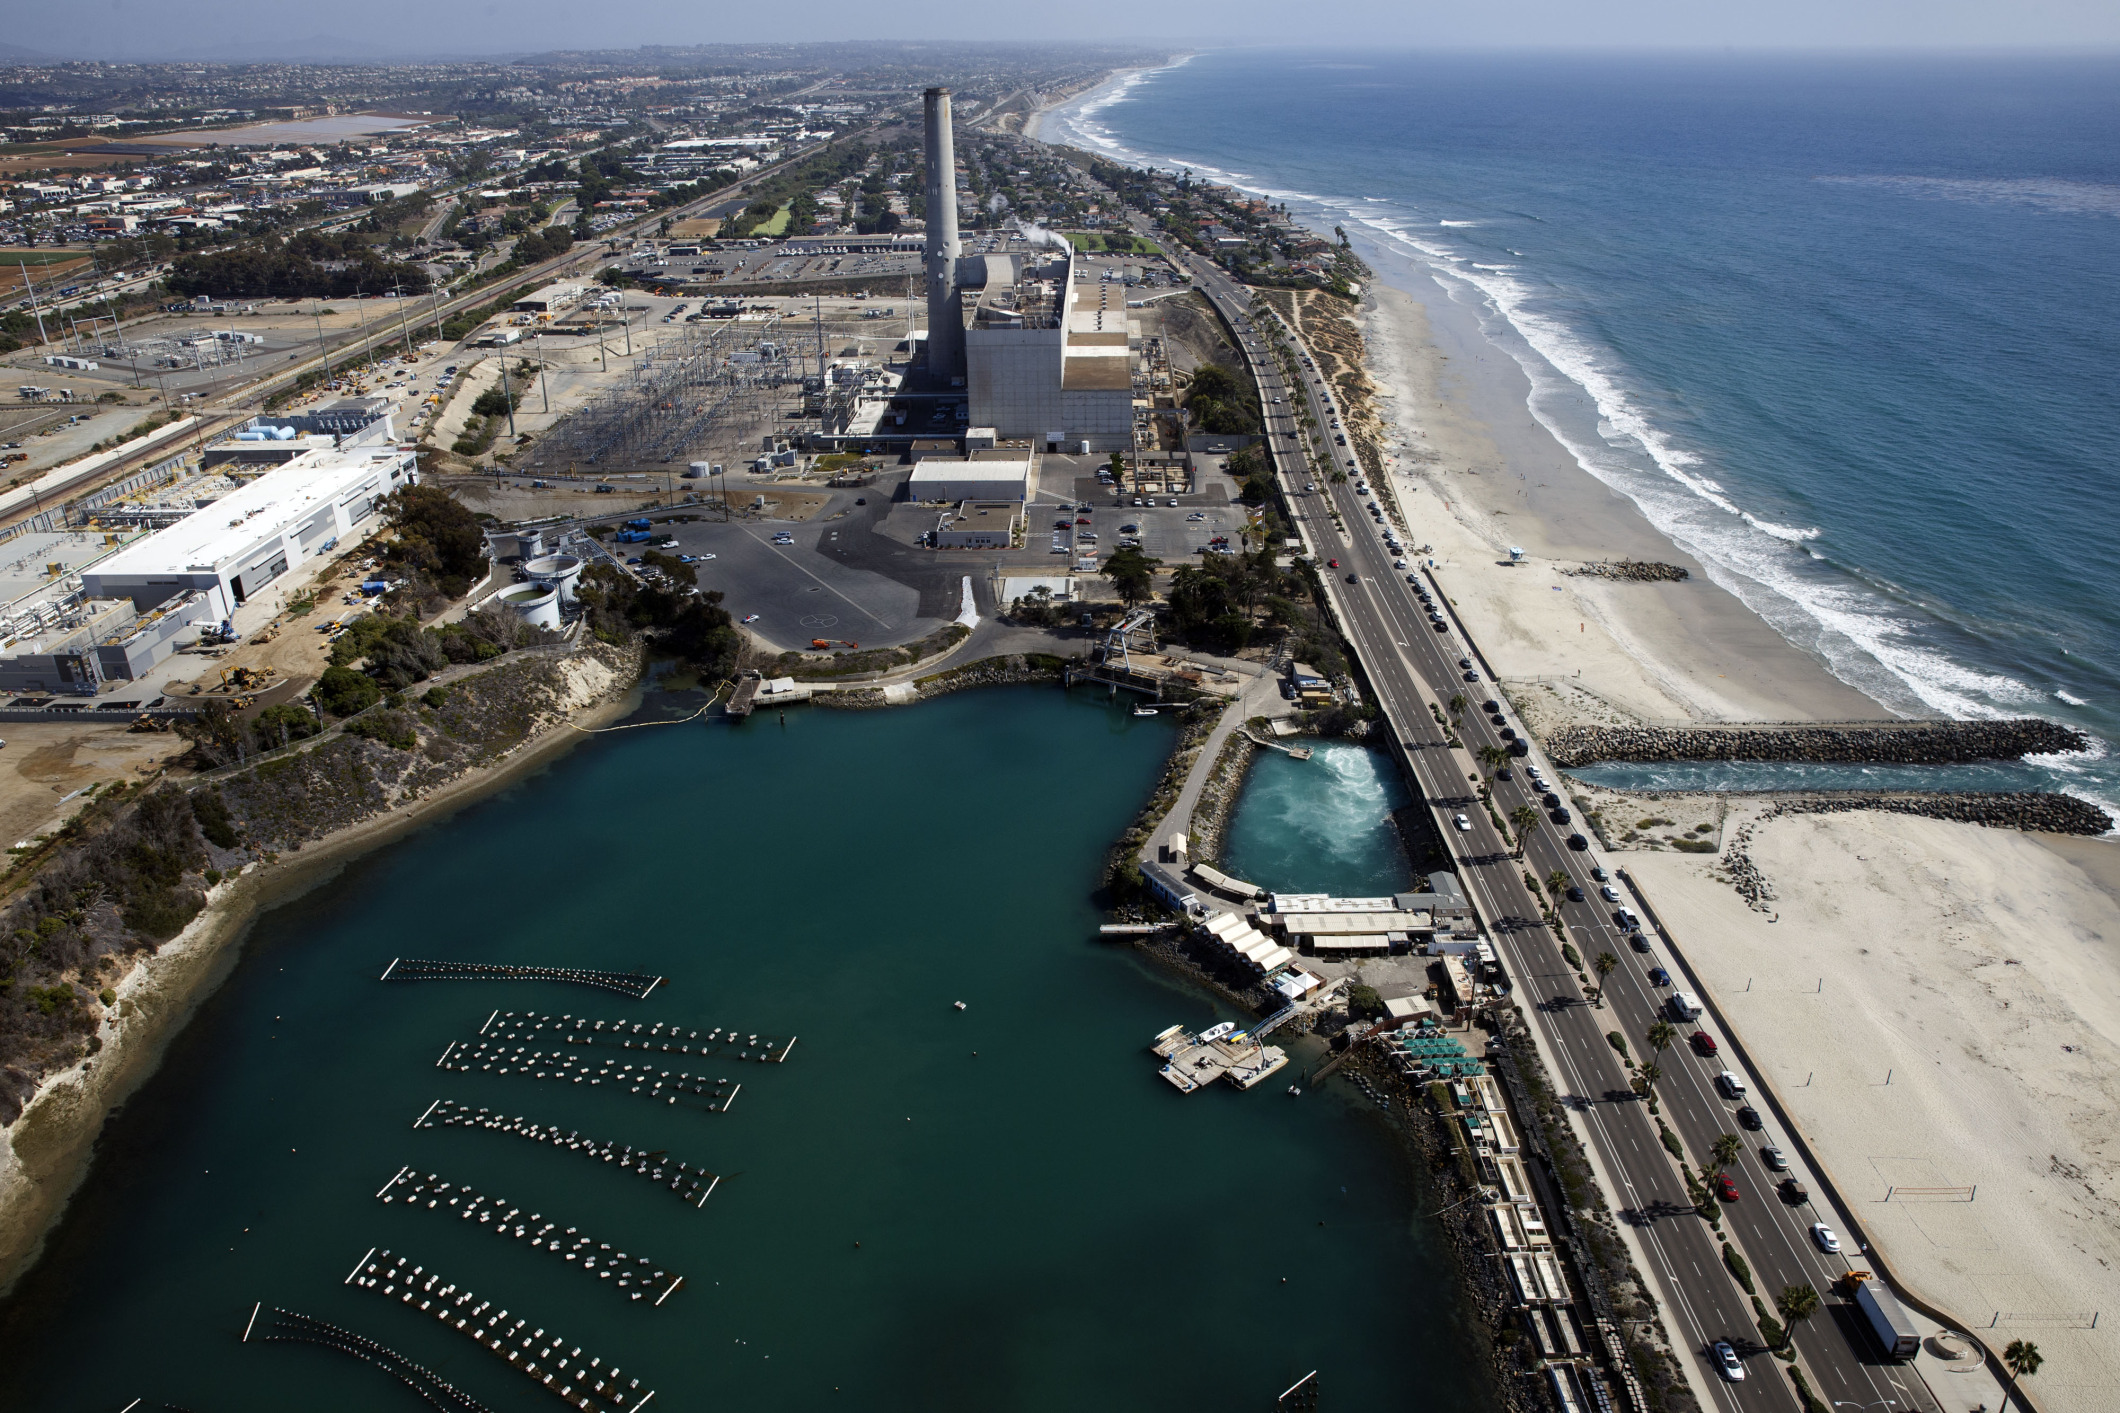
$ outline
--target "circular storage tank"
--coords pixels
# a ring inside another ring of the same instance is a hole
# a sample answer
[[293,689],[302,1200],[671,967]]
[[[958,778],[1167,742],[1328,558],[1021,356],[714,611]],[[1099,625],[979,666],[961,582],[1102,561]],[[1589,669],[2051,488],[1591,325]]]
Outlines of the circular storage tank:
[[527,623],[540,628],[556,630],[561,626],[560,593],[550,584],[534,583],[520,586],[503,592],[498,596],[501,603],[519,614]]
[[520,532],[516,537],[520,557],[526,561],[536,559],[544,554],[543,536],[541,531]]
[[529,560],[522,568],[532,582],[553,587],[560,593],[562,603],[574,602],[576,585],[584,566],[583,560],[575,555],[555,554]]

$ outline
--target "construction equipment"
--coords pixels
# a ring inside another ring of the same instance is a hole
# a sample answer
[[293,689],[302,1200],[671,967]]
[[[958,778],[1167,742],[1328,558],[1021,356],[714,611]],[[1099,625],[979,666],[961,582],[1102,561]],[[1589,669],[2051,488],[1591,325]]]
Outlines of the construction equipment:
[[239,691],[260,691],[265,689],[277,679],[267,670],[245,666],[236,666],[222,669],[220,675],[221,686]]
[[165,718],[160,718],[148,713],[141,713],[131,724],[127,730],[137,733],[167,732],[171,730],[171,722]]

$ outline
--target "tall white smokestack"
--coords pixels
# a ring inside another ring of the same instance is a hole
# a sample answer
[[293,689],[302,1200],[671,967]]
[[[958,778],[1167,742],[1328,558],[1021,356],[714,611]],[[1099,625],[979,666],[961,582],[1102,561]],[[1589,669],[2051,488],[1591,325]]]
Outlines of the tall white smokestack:
[[925,255],[928,320],[927,358],[931,377],[942,383],[963,373],[962,318],[955,273],[961,249],[958,231],[950,89],[937,87],[924,92],[926,180],[925,185],[926,232]]

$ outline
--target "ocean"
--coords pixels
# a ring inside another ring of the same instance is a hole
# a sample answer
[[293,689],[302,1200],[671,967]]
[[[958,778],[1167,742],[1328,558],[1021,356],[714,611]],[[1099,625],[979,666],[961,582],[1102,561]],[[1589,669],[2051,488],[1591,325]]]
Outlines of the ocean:
[[[257,919],[230,974],[100,1138],[96,1164],[36,1266],[0,1310],[0,1407],[61,1413],[128,1408],[371,1410],[420,1406],[382,1370],[315,1345],[272,1341],[276,1307],[330,1322],[418,1362],[491,1408],[557,1407],[520,1373],[429,1314],[343,1282],[371,1248],[386,1248],[653,1388],[656,1408],[948,1410],[1265,1406],[1310,1370],[1345,1407],[1498,1407],[1421,1171],[1352,1088],[1174,1091],[1147,1046],[1165,1026],[1244,1018],[1127,947],[1098,941],[1094,891],[1107,849],[1140,807],[1172,745],[1172,725],[1087,694],[1017,687],[962,693],[901,711],[818,712],[602,734],[489,798],[369,855]],[[475,1037],[494,1009],[797,1037],[785,1065],[653,1058],[743,1085],[725,1114],[617,1089],[436,1066],[450,1042]],[[633,1301],[560,1251],[537,1251],[477,1221],[376,1195],[403,1166],[508,1202],[686,1279],[660,1307]],[[413,1125],[440,1098],[655,1151],[724,1175],[702,1209],[607,1163],[507,1134]],[[377,978],[394,956],[641,969],[670,977],[645,1000],[539,982],[384,984]],[[699,696],[656,693],[635,720],[686,716]],[[1324,1057],[1321,1042],[1300,1039],[1291,1078]]]
[[[1729,590],[1850,684],[1903,715],[2047,716],[2093,733],[2093,753],[2032,761],[2008,775],[2021,788],[2065,789],[2120,811],[2120,636],[2120,511],[2112,502],[2120,435],[2120,58],[1498,56],[1315,50],[1225,50],[1124,77],[1046,118],[1040,137],[1264,193],[1319,231],[1341,228],[1382,279],[1410,290],[1431,280],[1479,306],[1488,338],[1530,373],[1533,411],[1590,473],[1626,495]],[[1843,772],[1821,769],[1801,784],[1856,784]]]

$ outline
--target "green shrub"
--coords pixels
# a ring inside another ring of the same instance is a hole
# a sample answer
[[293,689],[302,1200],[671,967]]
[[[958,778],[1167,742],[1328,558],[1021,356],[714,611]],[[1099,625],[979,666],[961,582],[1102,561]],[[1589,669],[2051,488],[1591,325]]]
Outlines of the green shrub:
[[25,995],[31,1009],[46,1017],[51,1017],[72,1009],[77,1005],[77,996],[70,986],[61,984],[48,987],[31,986],[26,989]]
[[1582,964],[1579,954],[1571,943],[1564,942],[1561,947],[1562,954],[1570,966],[1578,970],[1582,969]]
[[238,836],[231,816],[224,798],[216,788],[197,792],[190,798],[191,809],[203,836],[215,846],[225,849],[237,847]]
[[115,1005],[117,998],[116,992],[111,988],[105,987],[98,994],[99,1001],[106,1007]]
[[1723,1261],[1730,1272],[1748,1294],[1754,1293],[1754,1282],[1747,1262],[1734,1246],[1725,1243],[1722,1248]]
[[417,737],[412,718],[402,711],[385,709],[363,716],[346,726],[347,733],[375,741],[400,750],[412,750],[417,744]]
[[315,698],[325,711],[336,717],[352,716],[379,701],[382,695],[382,688],[368,676],[344,666],[326,668],[313,691]]

